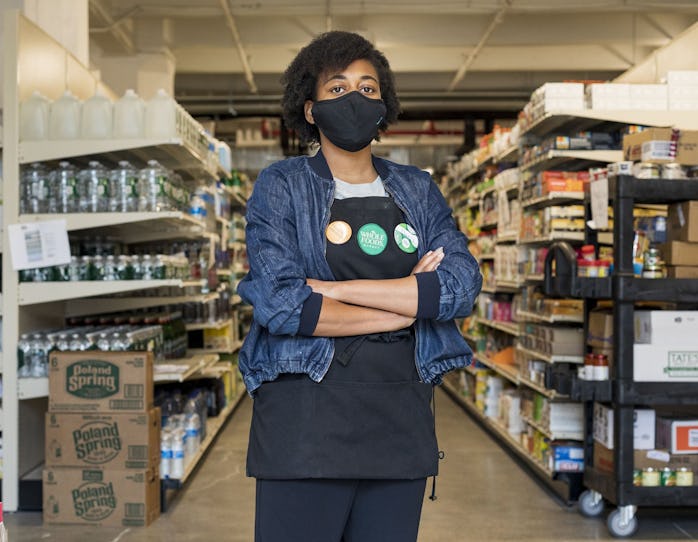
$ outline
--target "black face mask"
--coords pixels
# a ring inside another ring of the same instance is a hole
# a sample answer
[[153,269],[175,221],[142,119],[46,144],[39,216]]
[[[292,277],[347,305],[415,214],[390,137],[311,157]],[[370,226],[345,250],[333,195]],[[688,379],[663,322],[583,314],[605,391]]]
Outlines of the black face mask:
[[351,152],[355,152],[367,146],[378,134],[378,128],[383,120],[387,110],[383,100],[369,98],[356,91],[352,91],[339,98],[323,100],[315,102],[312,107],[312,115],[318,128],[333,144],[342,149]]

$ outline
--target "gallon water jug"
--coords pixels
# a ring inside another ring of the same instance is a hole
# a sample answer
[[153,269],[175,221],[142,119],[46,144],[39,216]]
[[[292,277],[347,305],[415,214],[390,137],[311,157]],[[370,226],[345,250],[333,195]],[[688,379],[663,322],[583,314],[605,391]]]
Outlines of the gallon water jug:
[[113,106],[111,100],[105,96],[98,90],[95,94],[83,103],[82,110],[81,135],[82,139],[107,139],[112,137]]
[[30,97],[21,104],[20,113],[20,139],[24,141],[44,140],[48,138],[49,132],[49,119],[50,101],[39,92],[35,90]]
[[153,98],[147,102],[146,108],[145,127],[145,137],[151,139],[167,139],[176,137],[175,118],[175,100],[166,93],[165,89],[159,89]]
[[128,89],[124,95],[114,105],[114,114],[113,137],[117,139],[131,139],[144,137],[144,111],[145,107],[141,98],[137,95],[133,89]]
[[67,89],[62,96],[51,104],[50,111],[49,138],[54,140],[73,139],[79,138],[81,107],[80,101]]

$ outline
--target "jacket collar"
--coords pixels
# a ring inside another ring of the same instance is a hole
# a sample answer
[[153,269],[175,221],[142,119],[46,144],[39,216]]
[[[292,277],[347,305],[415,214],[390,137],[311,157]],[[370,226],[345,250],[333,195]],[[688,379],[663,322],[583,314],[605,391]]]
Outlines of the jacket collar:
[[[321,177],[328,180],[333,180],[333,176],[326,161],[321,149],[316,154],[308,159],[308,163],[315,173]],[[383,181],[389,176],[389,170],[387,165],[384,160],[372,155],[372,161],[374,167]]]

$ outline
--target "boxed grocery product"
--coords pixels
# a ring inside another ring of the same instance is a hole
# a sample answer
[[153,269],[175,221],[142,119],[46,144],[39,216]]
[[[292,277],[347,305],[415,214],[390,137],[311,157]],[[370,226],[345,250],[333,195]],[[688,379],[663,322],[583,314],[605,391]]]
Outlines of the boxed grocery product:
[[667,85],[672,86],[698,86],[698,70],[668,70],[666,76]]
[[[672,162],[677,162],[684,165],[698,165],[698,131],[686,130],[674,130],[670,128],[649,128],[640,132],[626,135],[623,139],[623,155],[625,160],[659,163]],[[677,138],[675,144],[671,138]]]
[[588,325],[587,344],[595,347],[606,348],[612,348],[613,344],[613,312],[608,309],[595,309],[589,312]]
[[686,201],[684,202],[676,203],[669,206],[666,225],[667,241],[698,242],[698,201]]
[[[655,411],[652,409],[635,409],[634,414],[634,449],[655,449]],[[599,442],[609,449],[613,449],[614,445],[614,413],[613,409],[595,401],[593,415],[593,436],[595,441]]]
[[667,278],[696,279],[698,278],[698,266],[666,266]]
[[[654,449],[650,450],[634,450],[633,456],[635,469],[643,469],[651,467],[658,469],[667,468],[676,469],[684,467],[688,468],[694,472],[698,472],[698,455],[675,455],[664,449]],[[593,451],[593,463],[595,468],[605,472],[614,472],[614,450],[607,448],[598,442],[594,442]]]
[[43,519],[45,524],[62,524],[104,526],[146,526],[153,522],[160,514],[160,486],[158,474],[153,470],[106,470],[92,469],[46,468],[43,473]]
[[615,110],[625,110],[630,109],[630,85],[618,83],[592,83],[587,86],[587,104],[590,109]]
[[668,106],[668,87],[664,84],[632,84],[630,87],[630,105],[632,110],[666,110]]
[[552,446],[552,452],[550,456],[550,463],[549,467],[555,472],[584,472],[584,448],[579,444],[556,444]]
[[656,428],[657,434],[657,447],[668,449],[673,454],[698,454],[698,419],[681,417],[682,418],[668,417],[661,416],[657,418]]
[[55,351],[49,355],[49,412],[120,412],[127,411],[148,412],[153,406],[153,355],[149,352],[106,352],[100,351],[66,352]]
[[576,432],[583,433],[584,423],[583,403],[556,403],[548,402],[546,411],[543,414],[542,422],[546,424],[552,432]]
[[46,466],[51,467],[96,468],[104,468],[120,470],[136,469],[143,470],[158,467],[160,459],[160,435],[161,413],[158,407],[147,413],[140,412],[111,414],[93,413],[46,413],[45,452]]
[[667,343],[674,345],[695,343],[695,336],[698,331],[698,311],[688,310],[635,310],[634,314],[635,344],[650,344],[663,345]]
[[678,266],[698,266],[698,243],[694,243],[678,241],[671,241],[661,245],[660,250],[664,261],[667,265]]

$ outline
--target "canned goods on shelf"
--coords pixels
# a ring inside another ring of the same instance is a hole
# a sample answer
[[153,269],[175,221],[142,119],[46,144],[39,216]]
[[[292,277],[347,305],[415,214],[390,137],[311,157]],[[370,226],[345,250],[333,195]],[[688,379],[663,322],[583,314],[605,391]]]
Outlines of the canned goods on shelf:
[[676,486],[694,486],[694,475],[693,471],[686,467],[682,467],[676,470]]
[[649,467],[642,470],[642,487],[656,487],[660,485],[661,480],[660,475],[660,471],[651,467]]
[[661,486],[676,486],[676,471],[668,467],[666,467],[661,470],[660,478]]

